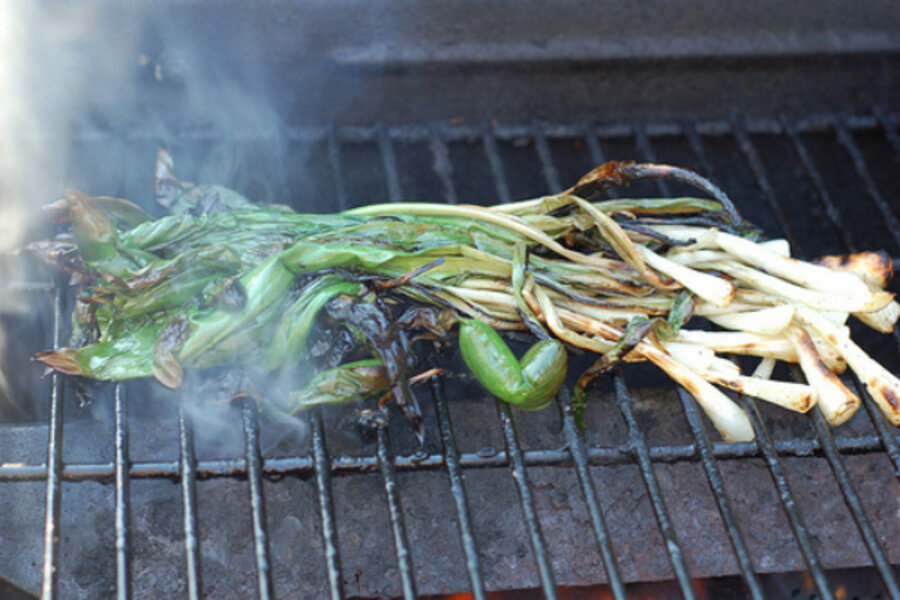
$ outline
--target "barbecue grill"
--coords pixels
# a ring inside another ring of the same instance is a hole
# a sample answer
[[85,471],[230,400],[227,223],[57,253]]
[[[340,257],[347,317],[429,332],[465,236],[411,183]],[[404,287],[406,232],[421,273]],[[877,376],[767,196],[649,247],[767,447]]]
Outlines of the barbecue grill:
[[[181,396],[147,382],[93,386],[89,400],[80,386],[55,374],[37,384],[38,370],[26,357],[65,341],[70,300],[66,283],[30,268],[26,278],[4,278],[0,292],[28,297],[36,315],[0,315],[7,338],[23,340],[3,358],[14,404],[0,433],[0,579],[10,595],[54,597],[388,597],[523,590],[557,599],[584,587],[617,598],[643,590],[657,597],[900,597],[900,439],[856,380],[848,380],[865,405],[849,423],[832,430],[817,411],[799,416],[741,397],[758,437],[753,443],[721,443],[689,395],[643,365],[625,368],[597,386],[588,405],[586,433],[579,436],[567,395],[537,414],[511,410],[462,376],[441,376],[416,392],[424,402],[427,442],[420,448],[400,417],[368,436],[355,427],[353,409],[315,410],[290,427],[265,422],[251,399],[225,404],[212,402],[220,374],[196,378]],[[195,2],[184,8],[179,33],[190,29],[205,52],[220,52],[224,70],[247,84],[244,60],[222,40],[271,44],[264,70],[282,76],[272,104],[285,123],[274,130],[233,123],[233,129],[176,108],[192,81],[191,53],[154,28],[165,21],[150,9],[104,3],[103,33],[150,15],[131,74],[145,95],[128,120],[109,120],[82,106],[63,142],[66,184],[151,204],[153,155],[164,145],[186,179],[217,179],[259,201],[286,202],[301,211],[334,211],[366,203],[424,198],[452,203],[491,204],[558,191],[606,159],[632,159],[685,165],[713,179],[732,196],[742,213],[773,237],[784,236],[801,257],[873,248],[900,258],[898,109],[896,9],[886,3],[853,18],[841,2],[818,7],[824,27],[790,10],[737,15],[695,1],[680,18],[651,2],[657,18],[639,28],[637,9],[575,6],[567,17],[540,2],[525,2],[514,25],[507,12],[471,2],[461,9],[369,6],[284,3],[267,12],[243,4]],[[859,333],[860,344],[894,373],[900,371],[900,337]],[[634,196],[678,195],[681,185],[654,181],[619,191]],[[350,13],[368,17],[367,27],[344,28]],[[699,31],[735,32],[730,43]],[[453,358],[424,353],[427,360],[452,365]]]

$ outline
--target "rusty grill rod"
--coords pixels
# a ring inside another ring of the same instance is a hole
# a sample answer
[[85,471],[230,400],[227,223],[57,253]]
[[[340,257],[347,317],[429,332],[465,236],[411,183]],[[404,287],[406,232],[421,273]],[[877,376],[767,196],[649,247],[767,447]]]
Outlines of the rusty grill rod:
[[[306,456],[292,457],[269,457],[263,459],[263,476],[274,481],[285,476],[309,477],[315,474],[314,458]],[[180,460],[168,461],[130,461],[129,477],[133,479],[168,479],[176,483],[184,479]],[[110,483],[115,479],[115,463],[72,463],[64,464],[61,474],[62,481],[70,482],[91,481]],[[207,479],[229,477],[245,477],[247,472],[245,458],[197,460],[195,464],[195,479]],[[888,437],[882,439],[878,434],[851,437],[839,436],[834,438],[836,446],[843,454],[864,454],[885,451],[885,441],[891,444],[891,433],[887,430]],[[377,457],[372,456],[334,456],[326,460],[333,475],[342,476],[378,471]],[[588,466],[617,466],[633,462],[628,444],[611,447],[589,447],[585,449]],[[649,452],[652,462],[669,464],[686,461],[701,461],[701,454],[693,444],[650,446]],[[524,465],[531,467],[569,466],[574,463],[568,451],[557,449],[523,450]],[[44,481],[48,478],[46,464],[15,464],[0,465],[0,481]],[[763,456],[754,442],[712,442],[712,455],[718,460],[757,458]],[[824,456],[821,444],[817,439],[774,440],[775,448],[779,455],[794,457]],[[462,469],[473,469],[508,467],[510,463],[506,451],[500,450],[495,454],[484,456],[474,452],[461,453],[458,460]],[[396,456],[394,462],[397,471],[435,470],[446,467],[443,454],[428,454],[424,456]]]
[[816,588],[823,599],[832,599],[833,595],[829,589],[823,568],[811,540],[809,532],[800,512],[783,467],[772,442],[772,438],[765,425],[754,400],[742,395],[741,400],[745,411],[749,416],[757,436],[757,443],[762,451],[769,470],[777,489],[791,528],[805,560]]
[[557,599],[557,593],[555,581],[539,520],[535,507],[530,482],[528,478],[510,407],[499,399],[495,399],[501,421],[507,452],[510,457],[510,472],[516,484],[522,510],[532,547],[544,595],[549,600]]

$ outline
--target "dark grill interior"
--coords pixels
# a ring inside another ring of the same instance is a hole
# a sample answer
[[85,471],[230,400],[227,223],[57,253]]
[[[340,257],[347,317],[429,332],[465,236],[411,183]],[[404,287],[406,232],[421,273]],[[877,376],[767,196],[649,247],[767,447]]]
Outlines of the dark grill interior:
[[[880,596],[898,598],[900,439],[863,392],[864,407],[847,425],[831,430],[817,410],[805,417],[742,398],[758,435],[756,443],[721,443],[689,396],[649,368],[638,367],[616,374],[593,394],[585,438],[577,435],[567,398],[539,413],[521,413],[488,398],[472,382],[453,377],[419,389],[427,407],[428,442],[421,453],[399,417],[371,440],[360,439],[352,425],[352,408],[308,414],[308,435],[291,435],[259,421],[253,401],[237,406],[202,404],[202,413],[146,382],[98,388],[88,406],[79,406],[74,388],[54,374],[29,409],[36,423],[0,428],[0,499],[10,510],[0,517],[0,530],[11,537],[0,552],[1,574],[27,589],[60,596],[371,597],[466,592],[483,599],[489,590],[539,588],[549,598],[558,597],[557,587],[606,583],[613,597],[622,598],[630,581],[668,580],[686,598],[700,597],[693,579],[739,575],[748,598],[775,597],[766,573],[804,571],[817,598],[841,598],[839,569],[868,567]],[[773,237],[786,236],[799,257],[878,247],[900,257],[897,116],[884,107],[867,112],[650,122],[433,123],[288,129],[284,145],[263,137],[229,141],[241,149],[231,185],[259,200],[291,198],[297,210],[330,211],[370,202],[420,199],[487,204],[557,191],[604,159],[635,159],[682,164],[710,176],[727,190],[745,216]],[[71,185],[149,202],[154,134],[95,132],[74,138]],[[66,339],[68,290],[52,283],[13,281],[6,285],[47,306],[49,337],[20,350],[20,397],[27,397],[39,370],[23,357]],[[166,144],[185,179],[220,160],[215,137],[194,131]],[[857,332],[862,346],[895,373],[900,369],[900,337]],[[103,168],[78,164],[79,145],[121,149],[121,155]],[[677,184],[639,184],[619,192],[637,196],[685,194]]]

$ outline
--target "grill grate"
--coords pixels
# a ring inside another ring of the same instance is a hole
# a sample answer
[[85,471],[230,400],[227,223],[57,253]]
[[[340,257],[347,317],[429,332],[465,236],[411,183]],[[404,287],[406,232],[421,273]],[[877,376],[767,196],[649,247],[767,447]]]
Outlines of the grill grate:
[[[719,467],[719,461],[752,457],[764,459],[820,599],[835,597],[783,464],[786,457],[825,456],[888,596],[900,599],[897,578],[844,464],[845,455],[885,453],[900,479],[900,442],[858,381],[854,382],[874,431],[862,435],[833,434],[818,411],[808,415],[814,437],[774,438],[754,400],[741,399],[758,434],[757,442],[728,444],[709,440],[699,409],[682,389],[677,392],[693,440],[686,444],[651,445],[641,425],[623,372],[613,375],[614,396],[628,432],[626,442],[612,447],[589,446],[577,433],[568,398],[564,393],[558,404],[565,449],[522,449],[511,408],[496,402],[506,448],[491,455],[458,450],[443,381],[434,379],[431,390],[442,450],[418,456],[395,456],[387,430],[378,431],[375,456],[332,456],[328,450],[322,412],[311,413],[311,455],[263,458],[260,451],[260,430],[253,402],[246,398],[242,407],[244,456],[236,459],[197,460],[191,416],[179,411],[179,459],[174,461],[134,461],[129,458],[128,400],[123,386],[115,386],[115,455],[113,463],[63,463],[63,385],[59,375],[51,376],[47,462],[43,464],[0,464],[0,482],[46,480],[42,596],[57,597],[62,482],[96,481],[115,484],[115,586],[118,599],[131,596],[130,480],[135,479],[171,479],[181,481],[187,597],[199,598],[203,592],[198,524],[197,481],[206,478],[234,477],[247,478],[259,598],[272,598],[274,589],[263,489],[264,477],[315,476],[329,597],[345,597],[332,476],[380,472],[388,508],[401,592],[406,599],[416,597],[416,572],[401,499],[398,471],[444,470],[448,477],[470,589],[475,598],[485,598],[487,586],[463,476],[465,469],[508,467],[516,485],[537,574],[546,597],[557,598],[554,570],[536,509],[529,467],[573,466],[613,597],[625,598],[625,587],[617,559],[590,466],[637,464],[677,583],[685,599],[698,597],[656,473],[657,464],[700,461],[750,597],[764,598],[763,587]],[[498,202],[513,200],[499,144],[527,138],[533,144],[543,183],[550,192],[563,188],[551,146],[554,139],[577,139],[596,165],[605,159],[604,145],[611,141],[632,143],[642,160],[657,161],[656,141],[674,139],[685,141],[701,172],[715,179],[717,174],[706,145],[722,138],[736,144],[778,226],[799,255],[804,252],[752,137],[772,134],[786,139],[838,239],[851,251],[872,244],[860,243],[845,224],[824,176],[802,137],[811,134],[833,136],[882,220],[895,248],[900,248],[900,224],[881,192],[863,151],[854,140],[854,132],[882,132],[898,159],[900,144],[893,116],[879,107],[870,115],[829,115],[798,119],[785,117],[669,123],[596,124],[589,122],[504,126],[499,124],[301,128],[287,131],[292,140],[324,143],[339,208],[351,206],[342,152],[350,144],[375,143],[389,201],[399,201],[403,197],[396,142],[426,143],[445,202],[459,202],[449,144],[463,140],[479,139]],[[60,344],[64,288],[60,283],[53,290],[53,345]],[[657,193],[671,195],[670,186],[659,180]],[[894,340],[900,350],[900,337],[895,331]]]

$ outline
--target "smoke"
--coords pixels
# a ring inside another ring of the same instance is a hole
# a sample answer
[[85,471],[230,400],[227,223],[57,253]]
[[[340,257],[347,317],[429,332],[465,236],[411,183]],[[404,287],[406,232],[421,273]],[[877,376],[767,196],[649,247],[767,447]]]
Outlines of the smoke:
[[[177,3],[93,1],[77,2],[22,2],[0,0],[0,261],[0,317],[24,321],[47,309],[47,303],[35,301],[34,292],[22,293],[17,282],[48,280],[48,273],[36,270],[34,262],[11,254],[27,242],[53,234],[39,208],[59,197],[66,188],[79,187],[89,194],[128,197],[156,215],[162,212],[152,201],[153,159],[160,146],[172,154],[178,175],[187,180],[228,185],[259,202],[288,202],[288,171],[284,162],[286,140],[283,120],[273,107],[274,87],[268,81],[261,54],[267,45],[238,30],[221,31],[201,13],[205,8]],[[0,396],[42,402],[36,382],[41,370],[4,349],[3,322],[0,318]],[[4,391],[9,381],[31,382],[35,389]],[[50,341],[42,337],[26,345],[34,352]],[[203,423],[205,412],[199,409],[193,417]],[[210,423],[210,430],[219,431],[220,423]],[[15,371],[29,371],[14,378]]]

